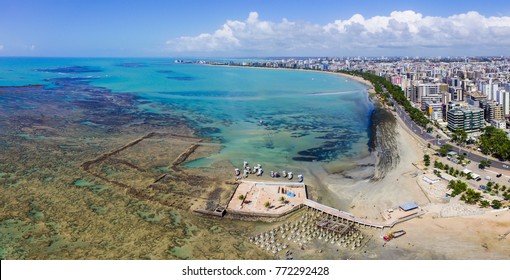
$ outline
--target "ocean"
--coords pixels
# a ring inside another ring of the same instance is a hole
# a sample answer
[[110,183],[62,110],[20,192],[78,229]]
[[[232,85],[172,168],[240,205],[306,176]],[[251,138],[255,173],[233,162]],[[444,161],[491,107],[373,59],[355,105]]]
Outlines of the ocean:
[[[298,168],[302,164],[312,162],[324,163],[350,161],[367,156],[369,152],[370,118],[373,108],[367,94],[366,86],[340,76],[320,72],[204,65],[200,64],[176,64],[173,59],[131,58],[0,58],[0,86],[4,87],[0,96],[0,103],[11,104],[16,99],[16,105],[5,107],[4,114],[18,114],[17,110],[37,110],[53,98],[82,99],[81,92],[104,91],[104,95],[115,95],[130,96],[136,101],[135,107],[129,109],[135,114],[167,115],[179,118],[195,130],[197,135],[222,146],[219,153],[187,162],[187,167],[208,167],[220,161],[227,161],[238,166],[247,161],[254,164],[259,163],[269,168],[282,169],[291,166]],[[29,85],[39,85],[20,96],[6,88],[16,86],[20,88]],[[64,86],[69,94],[65,96],[52,96],[52,88]],[[89,128],[97,123],[85,117],[79,122]],[[108,119],[108,115],[102,113],[102,119]]]
[[[261,164],[266,173],[260,179],[266,180],[271,170],[285,170],[304,175],[309,195],[321,202],[337,207],[342,206],[333,192],[319,183],[329,175],[323,172],[329,166],[347,166],[370,154],[371,120],[374,110],[364,85],[340,76],[321,72],[217,66],[194,64],[174,64],[173,59],[111,58],[0,58],[0,193],[3,210],[0,216],[0,259],[265,259],[275,257],[264,250],[254,250],[247,240],[251,235],[270,230],[275,223],[209,219],[193,214],[195,209],[213,210],[219,205],[226,205],[235,190],[233,166],[242,166],[244,160],[252,165]],[[182,165],[174,166],[175,161],[193,146],[197,139],[175,135],[198,136],[203,142]],[[296,249],[296,258],[316,258],[316,250],[312,247],[304,251]],[[340,256],[332,247],[326,258]],[[291,222],[303,213],[297,213],[288,217]]]

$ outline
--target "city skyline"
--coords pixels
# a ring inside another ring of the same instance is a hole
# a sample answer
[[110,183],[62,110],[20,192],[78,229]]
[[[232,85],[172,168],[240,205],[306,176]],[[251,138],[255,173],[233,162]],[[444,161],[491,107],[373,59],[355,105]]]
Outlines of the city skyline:
[[107,1],[95,2],[54,0],[50,1],[18,1],[2,0],[0,17],[0,56],[22,56],[161,57],[234,57],[301,56],[506,56],[510,39],[510,5],[501,1],[493,1],[489,4],[469,0],[461,4],[439,2],[415,3],[400,1],[341,3],[337,1],[297,1],[290,5],[284,1],[153,1],[150,5],[135,1]]

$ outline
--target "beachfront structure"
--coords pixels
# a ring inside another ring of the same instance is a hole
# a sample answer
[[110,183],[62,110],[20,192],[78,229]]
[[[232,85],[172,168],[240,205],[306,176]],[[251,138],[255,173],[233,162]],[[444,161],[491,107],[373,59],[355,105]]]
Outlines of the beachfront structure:
[[467,132],[476,132],[483,128],[484,124],[483,118],[484,114],[482,109],[467,106],[465,107],[455,108],[448,111],[447,118],[448,125],[447,126],[449,130],[454,131],[458,129],[463,130]]
[[409,211],[415,209],[419,208],[418,207],[417,203],[413,202],[409,202],[399,205],[399,208],[403,210],[404,211]]

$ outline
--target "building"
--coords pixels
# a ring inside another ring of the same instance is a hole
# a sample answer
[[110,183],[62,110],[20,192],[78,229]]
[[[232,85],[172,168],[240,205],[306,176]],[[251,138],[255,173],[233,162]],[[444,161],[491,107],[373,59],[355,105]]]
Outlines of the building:
[[500,121],[504,120],[503,107],[501,104],[499,104],[493,100],[485,102],[483,102],[484,116],[486,121],[489,122],[496,121]]
[[480,130],[483,126],[484,122],[483,118],[484,116],[484,112],[482,109],[466,106],[464,107],[455,107],[449,110],[447,116],[447,126],[451,131],[455,131],[457,129],[461,129],[467,132],[475,132]]
[[431,120],[436,120],[440,121],[443,120],[443,104],[439,102],[426,102],[425,107],[426,112],[428,116],[429,116]]
[[506,123],[505,121],[491,121],[491,126],[501,129],[505,129],[507,128]]
[[428,103],[437,103],[441,104],[443,100],[443,96],[440,94],[428,94],[430,95],[422,96],[421,101],[421,110],[423,111],[427,110],[426,105]]
[[510,91],[508,91],[504,89],[501,89],[496,92],[496,101],[503,106],[503,114],[506,116],[510,115]]

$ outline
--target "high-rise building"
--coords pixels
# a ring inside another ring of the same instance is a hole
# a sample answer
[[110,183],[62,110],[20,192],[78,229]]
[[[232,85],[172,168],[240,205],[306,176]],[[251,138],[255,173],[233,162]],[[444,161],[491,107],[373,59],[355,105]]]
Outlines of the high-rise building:
[[437,120],[442,121],[443,119],[443,104],[440,102],[426,102],[426,112],[428,116],[429,116],[431,120]]
[[504,120],[503,107],[502,105],[493,100],[483,102],[484,116],[486,121],[489,122],[496,121],[500,121]]
[[499,89],[496,94],[496,101],[503,106],[503,113],[505,116],[506,117],[510,117],[510,91],[508,91],[504,89]]
[[467,132],[472,132],[479,131],[483,126],[483,110],[481,109],[470,107],[456,107],[448,111],[447,118],[448,125],[447,126],[451,131],[455,131],[457,129],[461,129]]

